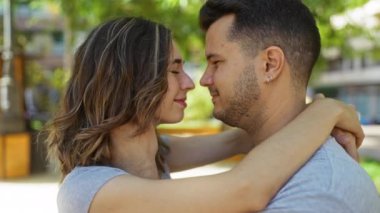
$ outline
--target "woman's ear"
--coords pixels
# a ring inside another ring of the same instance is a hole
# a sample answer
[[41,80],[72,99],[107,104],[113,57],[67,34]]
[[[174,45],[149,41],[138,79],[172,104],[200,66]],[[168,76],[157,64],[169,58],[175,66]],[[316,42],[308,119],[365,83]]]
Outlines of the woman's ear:
[[264,50],[264,58],[266,65],[265,69],[264,78],[266,83],[270,83],[272,81],[277,79],[281,73],[284,67],[285,63],[285,56],[283,51],[280,47],[274,46],[270,46]]

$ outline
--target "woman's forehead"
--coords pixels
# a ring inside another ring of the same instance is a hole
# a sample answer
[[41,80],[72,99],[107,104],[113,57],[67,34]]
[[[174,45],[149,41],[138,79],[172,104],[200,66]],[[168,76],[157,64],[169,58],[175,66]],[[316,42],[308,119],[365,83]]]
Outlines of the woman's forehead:
[[170,64],[171,64],[175,63],[173,64],[183,63],[183,60],[180,52],[176,43],[174,42],[173,41],[171,51]]
[[182,57],[178,47],[177,43],[173,41],[172,44],[171,52],[172,58],[180,58]]

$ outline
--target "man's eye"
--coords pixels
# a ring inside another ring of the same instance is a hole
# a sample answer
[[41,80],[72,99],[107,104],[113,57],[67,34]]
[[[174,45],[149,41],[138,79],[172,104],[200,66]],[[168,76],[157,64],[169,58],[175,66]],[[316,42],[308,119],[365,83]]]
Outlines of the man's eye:
[[221,61],[215,61],[211,64],[215,65],[218,65]]

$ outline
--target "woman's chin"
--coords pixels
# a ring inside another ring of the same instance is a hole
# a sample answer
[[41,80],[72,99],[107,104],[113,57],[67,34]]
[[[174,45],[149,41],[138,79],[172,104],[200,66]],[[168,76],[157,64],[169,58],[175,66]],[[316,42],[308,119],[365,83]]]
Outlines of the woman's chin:
[[175,117],[163,119],[160,120],[159,124],[173,124],[181,122],[183,118],[183,116],[177,116],[179,117]]

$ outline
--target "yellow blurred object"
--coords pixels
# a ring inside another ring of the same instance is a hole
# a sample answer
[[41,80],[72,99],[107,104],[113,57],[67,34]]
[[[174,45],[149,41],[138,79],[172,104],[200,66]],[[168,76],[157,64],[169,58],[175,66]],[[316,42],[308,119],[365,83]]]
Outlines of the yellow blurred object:
[[0,178],[3,179],[20,177],[24,177],[30,175],[30,162],[31,138],[29,133],[16,133],[14,134],[8,134],[0,135]]
[[173,124],[163,124],[159,125],[157,129],[160,134],[179,135],[183,136],[200,135],[216,134],[222,131],[222,123],[219,121],[214,119],[212,120],[193,120],[183,121],[179,123]]
[[197,128],[185,127],[169,128],[161,127],[157,129],[160,134],[179,135],[201,135],[216,134],[220,132],[221,131],[219,127],[209,127]]

